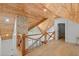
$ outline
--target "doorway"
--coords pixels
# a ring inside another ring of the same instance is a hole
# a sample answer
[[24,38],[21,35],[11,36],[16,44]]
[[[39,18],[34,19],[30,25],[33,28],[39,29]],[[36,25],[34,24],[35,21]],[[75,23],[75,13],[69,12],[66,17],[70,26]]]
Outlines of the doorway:
[[58,39],[62,39],[65,40],[65,23],[59,23],[58,26]]

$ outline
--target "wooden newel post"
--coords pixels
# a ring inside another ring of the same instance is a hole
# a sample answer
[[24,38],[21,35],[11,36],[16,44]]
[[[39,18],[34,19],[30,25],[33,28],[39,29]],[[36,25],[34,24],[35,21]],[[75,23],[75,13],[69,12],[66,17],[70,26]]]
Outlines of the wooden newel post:
[[41,43],[47,44],[47,32],[45,32],[44,35],[45,40]]
[[22,36],[22,56],[24,56],[26,54],[25,49],[25,43],[26,35],[24,33]]
[[45,32],[45,44],[47,44],[47,32]]
[[25,43],[26,35],[24,34],[20,35],[17,35],[17,46],[19,54],[19,55],[24,56],[26,54],[25,49]]

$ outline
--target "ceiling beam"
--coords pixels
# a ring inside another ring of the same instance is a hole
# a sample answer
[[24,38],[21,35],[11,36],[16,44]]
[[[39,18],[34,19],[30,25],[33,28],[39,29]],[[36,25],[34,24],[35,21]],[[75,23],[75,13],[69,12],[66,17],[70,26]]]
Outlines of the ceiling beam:
[[32,25],[27,29],[30,30],[33,28],[46,20],[47,20],[47,18],[43,18],[43,19],[36,23]]

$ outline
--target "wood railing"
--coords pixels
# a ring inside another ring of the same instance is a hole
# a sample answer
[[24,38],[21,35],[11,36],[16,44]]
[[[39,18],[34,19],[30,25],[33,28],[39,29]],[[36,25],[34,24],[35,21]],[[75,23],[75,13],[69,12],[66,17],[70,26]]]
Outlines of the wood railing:
[[[44,44],[45,44],[49,43],[51,38],[54,39],[55,39],[55,31],[51,32],[47,32],[47,31],[42,33],[42,30],[40,34],[33,34],[27,35],[25,34],[17,35],[17,48],[19,52],[19,54],[23,56],[31,52],[31,50]],[[29,47],[26,48],[26,44],[28,41],[29,43],[29,40],[32,41],[30,45],[29,46],[28,45],[28,43],[27,46]],[[36,37],[39,36],[38,38]],[[52,36],[53,36],[53,37],[52,38]],[[27,42],[26,41],[27,39]]]
[[[46,44],[50,41],[50,38],[52,38],[55,39],[55,35],[54,34],[55,34],[55,31],[52,32],[46,32],[42,34],[30,34],[30,35],[27,35],[27,38],[35,42],[32,42],[32,44],[26,50],[28,50],[28,52],[26,52],[26,54],[30,52],[30,50],[32,50],[34,48],[41,46],[41,45]],[[32,38],[31,36],[37,36],[37,35],[41,35],[39,36],[40,37],[35,39],[35,38]],[[44,40],[42,40],[44,36]],[[50,34],[52,34],[50,35]],[[54,35],[54,36],[53,35]],[[53,36],[53,37],[52,36]],[[38,43],[39,42],[39,43]],[[35,46],[36,45],[36,46]]]

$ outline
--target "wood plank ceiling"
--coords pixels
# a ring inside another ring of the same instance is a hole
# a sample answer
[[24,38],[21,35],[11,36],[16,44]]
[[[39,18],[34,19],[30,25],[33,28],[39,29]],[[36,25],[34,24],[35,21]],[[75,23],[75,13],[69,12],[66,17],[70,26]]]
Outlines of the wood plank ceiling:
[[[79,23],[78,16],[79,18],[79,13],[78,8],[79,10],[79,4],[63,4],[65,3],[61,4],[54,4],[56,3],[52,4],[49,3],[45,4],[37,4],[39,3],[33,4],[34,3],[28,4],[29,3],[23,4],[19,4],[15,3],[17,4],[0,4],[0,34],[3,35],[5,34],[3,33],[7,33],[10,34],[11,33],[12,35],[13,29],[12,31],[14,23],[14,19],[18,16],[26,16],[24,17],[28,18],[28,26],[29,28],[34,26],[38,24],[38,22],[39,24],[41,20],[42,21],[46,19],[50,19],[54,20],[55,18],[62,17],[69,19],[77,23]],[[8,23],[12,25],[8,25],[4,26],[3,19],[4,16],[10,16],[10,23]],[[13,19],[13,23],[11,23],[12,21]]]

